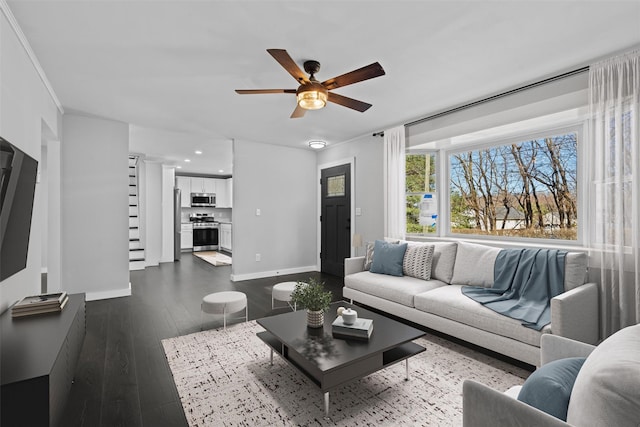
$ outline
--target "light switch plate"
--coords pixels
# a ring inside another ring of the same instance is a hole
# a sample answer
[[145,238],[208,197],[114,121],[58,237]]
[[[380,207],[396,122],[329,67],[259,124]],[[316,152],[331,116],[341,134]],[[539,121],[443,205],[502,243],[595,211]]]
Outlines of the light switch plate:
[[355,214],[356,216],[360,216],[362,215],[361,208],[357,207],[355,209]]
[[260,216],[261,214],[261,209],[257,208],[259,209],[256,209],[256,216]]

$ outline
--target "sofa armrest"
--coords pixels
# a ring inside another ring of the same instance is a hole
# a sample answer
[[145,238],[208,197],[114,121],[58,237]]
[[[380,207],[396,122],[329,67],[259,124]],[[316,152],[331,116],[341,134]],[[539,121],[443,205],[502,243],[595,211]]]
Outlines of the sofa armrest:
[[463,384],[463,427],[528,427],[532,426],[565,427],[570,425],[561,420],[480,383],[470,380],[465,380]]
[[571,357],[587,357],[595,348],[595,346],[560,336],[549,334],[544,334],[541,338],[541,364],[543,365],[556,360]]
[[364,271],[365,256],[360,256],[358,257],[346,258],[344,266],[345,270],[345,276],[356,273]]
[[599,337],[599,318],[598,295],[598,286],[594,283],[587,283],[557,296],[551,299],[551,329],[553,334],[592,344],[597,344]]

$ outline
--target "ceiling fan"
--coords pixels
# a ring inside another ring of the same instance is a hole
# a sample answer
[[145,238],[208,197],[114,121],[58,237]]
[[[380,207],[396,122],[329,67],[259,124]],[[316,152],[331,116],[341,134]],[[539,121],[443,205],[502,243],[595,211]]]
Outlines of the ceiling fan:
[[286,93],[296,94],[297,100],[297,105],[290,118],[296,118],[303,117],[306,111],[323,108],[328,101],[362,112],[368,109],[373,105],[337,94],[329,91],[344,86],[385,75],[385,71],[380,64],[376,62],[345,74],[320,82],[314,76],[319,71],[320,65],[319,61],[310,60],[304,62],[304,70],[309,74],[308,78],[284,49],[267,49],[277,62],[296,79],[300,85],[297,89],[265,89],[235,90],[239,94],[263,94]]

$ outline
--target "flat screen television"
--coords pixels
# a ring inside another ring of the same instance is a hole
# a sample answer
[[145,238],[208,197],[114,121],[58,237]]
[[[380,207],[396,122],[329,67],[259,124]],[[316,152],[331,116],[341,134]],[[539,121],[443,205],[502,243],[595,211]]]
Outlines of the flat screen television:
[[0,282],[26,268],[28,248],[32,217],[38,162],[0,136],[0,278]]

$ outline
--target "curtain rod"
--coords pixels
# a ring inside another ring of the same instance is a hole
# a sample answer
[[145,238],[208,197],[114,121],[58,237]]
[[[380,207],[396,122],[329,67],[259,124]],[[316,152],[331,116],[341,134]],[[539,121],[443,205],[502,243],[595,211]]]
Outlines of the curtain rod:
[[[558,75],[511,90],[492,96],[460,106],[413,121],[405,124],[404,127],[415,125],[430,120],[446,115],[450,114],[469,108],[510,95],[519,92],[558,80],[589,71],[589,65],[581,68]],[[384,131],[380,131],[372,134],[372,136],[384,136]]]

